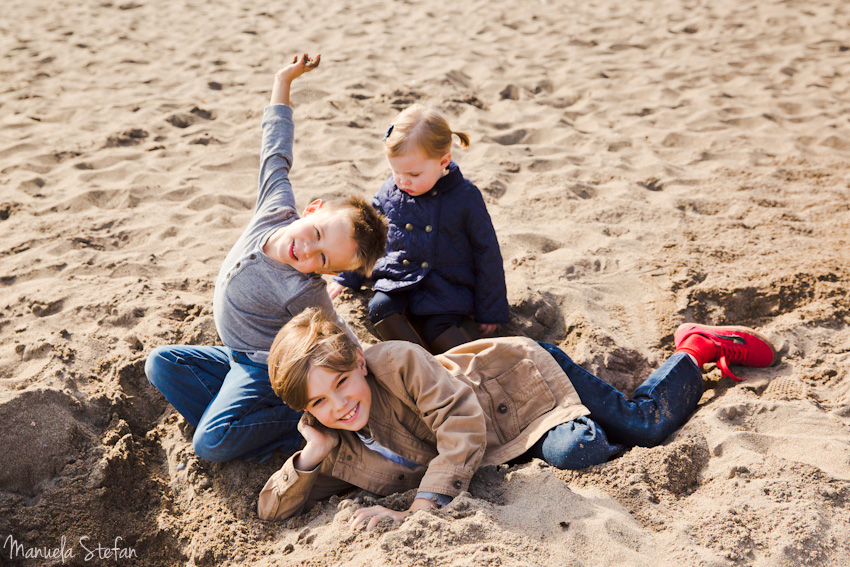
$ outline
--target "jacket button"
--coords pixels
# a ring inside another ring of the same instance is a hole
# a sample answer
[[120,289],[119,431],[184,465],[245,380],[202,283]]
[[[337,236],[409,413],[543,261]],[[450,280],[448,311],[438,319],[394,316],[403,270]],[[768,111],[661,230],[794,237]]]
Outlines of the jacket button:
[[404,266],[408,266],[410,265],[410,261],[408,259],[404,259],[402,262],[402,263]]
[[425,232],[428,233],[432,232],[433,229],[431,225],[427,225],[425,228]]
[[288,474],[284,474],[282,478],[283,478],[284,481],[288,481]]
[[405,228],[408,232],[412,231],[414,227],[413,226],[411,223],[407,223],[405,226]]
[[507,412],[508,410],[508,408],[506,404],[503,403],[498,406],[498,412],[503,414]]
[[429,263],[426,261],[427,262],[422,262],[421,266],[423,269],[427,269],[429,267]]
[[453,486],[457,489],[461,489],[462,487],[463,486],[461,481],[455,481],[453,484]]
[[256,259],[256,254],[251,254],[249,257],[249,259],[253,260]]
[[237,269],[241,267],[241,263],[239,262],[237,262],[235,266]]
[[351,461],[352,459],[352,455],[348,454],[350,455],[346,455],[346,459],[347,461]]
[[406,479],[406,476],[402,474],[398,476],[398,480],[402,481]]

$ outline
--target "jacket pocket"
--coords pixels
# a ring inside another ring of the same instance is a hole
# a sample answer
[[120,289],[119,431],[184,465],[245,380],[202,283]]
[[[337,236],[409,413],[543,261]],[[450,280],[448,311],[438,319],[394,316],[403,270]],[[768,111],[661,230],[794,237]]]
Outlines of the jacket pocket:
[[502,374],[482,383],[482,388],[490,397],[490,415],[498,437],[503,444],[515,438],[536,419],[554,408],[557,400],[533,361],[524,359]]

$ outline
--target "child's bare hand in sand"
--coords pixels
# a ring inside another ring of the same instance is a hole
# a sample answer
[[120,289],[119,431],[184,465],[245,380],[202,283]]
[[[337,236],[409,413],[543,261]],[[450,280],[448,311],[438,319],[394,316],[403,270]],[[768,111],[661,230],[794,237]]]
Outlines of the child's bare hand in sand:
[[293,464],[297,470],[308,471],[315,469],[339,443],[339,437],[335,434],[324,433],[313,427],[302,422],[299,422],[297,427],[299,431],[306,440],[306,444],[304,448],[296,459]]
[[402,521],[417,510],[437,508],[436,504],[425,498],[416,498],[407,511],[394,511],[379,505],[357,509],[350,520],[352,527],[356,527],[367,521],[365,529],[372,530],[383,518],[390,518],[395,522]]
[[275,75],[274,85],[270,102],[271,105],[278,104],[285,104],[291,106],[290,97],[290,89],[292,81],[303,74],[316,69],[319,65],[321,58],[321,54],[317,54],[315,58],[311,58],[306,52],[301,55],[294,57],[291,64],[278,70]]
[[327,284],[327,288],[329,295],[332,300],[336,298],[343,289],[346,287],[337,282],[333,281]]

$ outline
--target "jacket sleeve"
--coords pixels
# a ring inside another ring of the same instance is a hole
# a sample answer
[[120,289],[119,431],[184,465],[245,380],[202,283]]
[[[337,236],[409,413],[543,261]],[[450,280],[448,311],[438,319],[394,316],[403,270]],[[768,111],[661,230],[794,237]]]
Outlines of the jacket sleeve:
[[342,272],[332,278],[336,282],[353,289],[359,291],[365,278],[363,275],[356,272]]
[[496,233],[482,196],[479,190],[473,186],[469,196],[465,219],[467,233],[474,250],[475,302],[475,320],[479,323],[496,323],[500,324],[509,322],[509,311],[503,262]]
[[289,207],[295,210],[295,200],[292,187],[288,176],[293,160],[293,153],[294,125],[291,106],[280,104],[265,107],[262,124],[262,143],[260,156],[259,189],[256,210],[264,209],[271,206],[280,207]]
[[259,517],[264,520],[277,519],[285,519],[300,513],[308,502],[318,501],[350,489],[351,485],[343,481],[321,473],[322,463],[310,472],[297,471],[294,466],[294,461],[300,451],[288,459],[281,469],[274,473],[269,479],[260,493],[257,508]]
[[419,492],[430,492],[453,497],[466,490],[474,473],[478,469],[486,448],[486,427],[484,413],[471,386],[451,375],[435,357],[416,344],[399,341],[386,350],[384,371],[389,374],[389,382],[399,385],[404,390],[393,392],[401,397],[405,403],[415,411],[436,436],[437,456],[431,460],[419,487]]

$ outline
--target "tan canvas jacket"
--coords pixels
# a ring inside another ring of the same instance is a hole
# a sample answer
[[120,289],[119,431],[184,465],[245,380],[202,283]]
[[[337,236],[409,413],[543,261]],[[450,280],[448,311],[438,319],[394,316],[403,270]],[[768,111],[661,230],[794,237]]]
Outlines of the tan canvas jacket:
[[300,512],[308,501],[319,500],[356,486],[382,496],[418,487],[422,491],[454,496],[467,488],[473,474],[480,466],[503,463],[526,452],[546,432],[557,425],[588,414],[570,381],[553,357],[530,338],[515,337],[478,340],[455,348],[443,355],[432,356],[419,346],[400,341],[382,342],[365,350],[372,401],[368,425],[372,438],[391,451],[422,466],[412,469],[393,462],[366,447],[354,432],[325,429],[306,413],[302,419],[339,438],[339,445],[311,472],[298,471],[293,467],[294,455],[268,481],[259,495],[258,512],[262,519],[287,518]]

